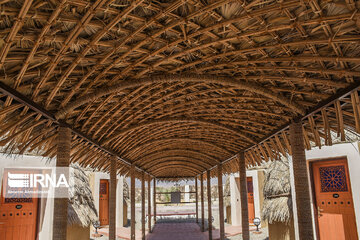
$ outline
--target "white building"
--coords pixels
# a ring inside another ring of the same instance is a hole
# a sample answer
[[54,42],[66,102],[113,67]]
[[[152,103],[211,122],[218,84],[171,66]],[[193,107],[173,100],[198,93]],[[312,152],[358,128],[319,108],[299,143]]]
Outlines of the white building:
[[[357,239],[360,232],[360,164],[359,143],[346,143],[336,144],[332,146],[324,146],[320,149],[313,149],[306,152],[308,175],[310,186],[312,214],[312,218],[314,234],[318,239],[334,240],[343,239]],[[252,177],[253,193],[253,203],[251,203],[250,195],[248,195],[249,207],[249,216],[253,216],[250,211],[253,211],[255,217],[261,217],[261,210],[263,199],[262,190],[263,170],[249,170],[246,177]],[[231,219],[232,225],[241,225],[241,208],[239,190],[238,184],[236,180],[238,173],[231,176],[230,186],[231,196]],[[299,239],[298,234],[297,214],[294,212],[295,239]],[[296,210],[295,192],[292,190],[293,209]],[[292,159],[290,155],[289,159],[291,168]],[[293,180],[291,180],[293,190]]]

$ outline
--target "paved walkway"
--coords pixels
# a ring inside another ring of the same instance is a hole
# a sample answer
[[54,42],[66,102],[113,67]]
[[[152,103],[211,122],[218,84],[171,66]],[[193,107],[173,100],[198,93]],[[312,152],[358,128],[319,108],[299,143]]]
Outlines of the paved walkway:
[[203,240],[207,240],[205,233],[201,232],[200,227],[195,223],[162,223],[160,224],[156,224],[154,228],[152,233],[148,234],[147,239],[148,240]]
[[[117,238],[126,240],[130,240],[131,228],[129,227],[121,227],[116,229],[116,234]],[[107,228],[100,228],[102,229],[98,229],[98,233],[101,234],[105,235],[103,236],[108,236],[108,233],[109,229]],[[135,232],[136,240],[141,240],[141,232],[140,230],[136,230]],[[146,229],[146,233],[147,235],[147,231]]]
[[[162,223],[160,224],[156,224],[152,233],[148,234],[146,239],[149,240],[185,240],[183,239],[190,240],[208,240],[208,231],[204,232],[201,232],[199,225],[195,223]],[[225,226],[225,237],[229,237],[241,234],[241,226]],[[215,240],[220,238],[220,233],[219,229],[212,230],[213,239]],[[250,226],[250,231],[252,231],[256,228]]]
[[[208,240],[208,231],[201,232],[199,225],[194,222],[179,222],[175,223],[160,223],[156,224],[154,228],[152,233],[148,234],[146,230],[146,240],[202,240]],[[130,240],[130,227],[116,228],[116,234],[117,238],[126,240]],[[228,237],[235,236],[241,234],[241,226],[225,226],[225,236]],[[218,228],[213,231],[213,239],[215,240],[220,238],[220,233]],[[108,228],[103,228],[98,230],[99,233],[104,235],[104,237],[108,237]],[[141,239],[141,231],[136,229],[136,239],[139,240]],[[256,227],[250,227],[250,231],[254,231]],[[98,239],[103,239],[102,237]]]

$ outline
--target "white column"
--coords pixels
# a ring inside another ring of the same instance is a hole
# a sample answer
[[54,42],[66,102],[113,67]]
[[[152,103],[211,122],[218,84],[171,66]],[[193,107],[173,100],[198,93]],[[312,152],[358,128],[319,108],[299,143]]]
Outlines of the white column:
[[[124,220],[123,222],[124,214],[123,208],[124,206],[124,202],[123,204],[124,199],[123,190],[124,178],[125,177],[122,176],[118,177],[117,185],[117,189],[116,191],[117,195],[116,208],[117,209],[116,214],[116,226],[119,227],[123,227],[124,225]],[[127,219],[127,216],[126,217]]]
[[188,193],[190,190],[190,186],[189,185],[185,185],[185,192],[186,192],[184,197],[184,201],[186,202],[190,202],[190,194]]

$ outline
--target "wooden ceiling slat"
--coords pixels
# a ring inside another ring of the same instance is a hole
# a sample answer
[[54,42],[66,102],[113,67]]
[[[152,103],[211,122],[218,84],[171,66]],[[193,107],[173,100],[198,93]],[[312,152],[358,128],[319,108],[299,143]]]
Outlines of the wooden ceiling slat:
[[336,12],[332,1],[307,1],[291,0],[283,2],[271,1],[266,2],[221,0],[210,3],[184,0],[149,2],[142,0],[117,5],[114,1],[96,0],[90,3],[82,0],[65,0],[34,5],[31,0],[1,2],[1,17],[0,36],[5,40],[0,51],[0,88],[2,92],[0,104],[0,132],[7,151],[21,153],[32,150],[51,157],[56,155],[56,130],[58,125],[65,125],[73,130],[71,161],[108,172],[110,155],[118,156],[119,173],[127,175],[132,163],[148,168],[152,177],[157,176],[167,180],[171,177],[179,179],[197,175],[209,168],[214,177],[214,168],[221,160],[225,174],[237,170],[234,155],[244,150],[247,165],[258,165],[263,161],[274,160],[291,152],[288,136],[288,127],[292,120],[300,120],[303,124],[305,146],[309,149],[314,146],[329,145],[338,140],[332,138],[332,132],[338,132],[341,141],[346,140],[348,131],[360,133],[360,106],[358,94],[360,79],[359,26],[356,21],[360,16],[357,2],[341,0],[336,4]]

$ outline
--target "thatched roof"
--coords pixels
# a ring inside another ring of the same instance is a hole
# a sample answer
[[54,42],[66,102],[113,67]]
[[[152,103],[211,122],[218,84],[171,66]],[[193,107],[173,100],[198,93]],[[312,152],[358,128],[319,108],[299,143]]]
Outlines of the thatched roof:
[[264,196],[264,201],[262,211],[262,218],[270,223],[275,222],[283,222],[288,223],[292,218],[292,208],[291,189],[290,180],[289,165],[288,161],[284,156],[280,160],[276,161],[270,163],[265,171],[265,182],[263,190]]
[[129,164],[135,164],[139,173],[142,169],[152,178],[192,178],[226,160],[223,172],[237,172],[237,162],[232,157],[245,150],[246,163],[252,166],[290,152],[288,125],[294,119],[302,121],[305,133],[304,140],[307,147],[332,144],[331,130],[345,140],[345,129],[360,133],[359,83],[360,71],[360,20],[359,1],[347,0],[289,0],[285,1],[269,0],[163,0],[159,1],[141,0],[128,1],[118,0],[64,0],[60,1],[6,0],[0,2],[0,92],[0,146],[5,146],[7,152],[20,153],[27,151],[36,151],[44,156],[52,157],[56,155],[56,138],[58,125],[70,127],[73,133],[71,161],[100,170],[109,170],[109,157],[118,156],[118,173],[129,174]]
[[68,216],[68,225],[79,225],[85,227],[89,226],[93,223],[98,222],[98,214],[94,204],[94,200],[90,186],[88,176],[84,170],[80,166],[76,164],[72,164],[70,170],[71,186],[70,184],[69,195]]

